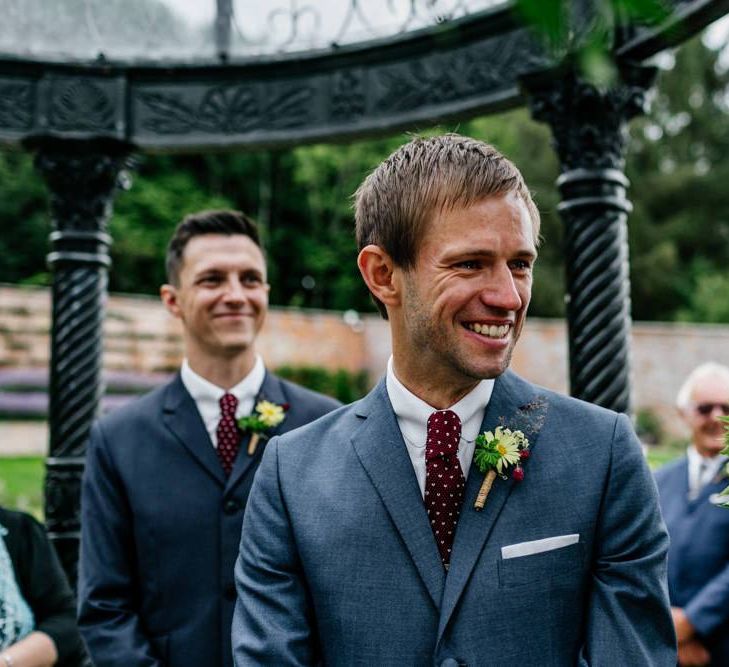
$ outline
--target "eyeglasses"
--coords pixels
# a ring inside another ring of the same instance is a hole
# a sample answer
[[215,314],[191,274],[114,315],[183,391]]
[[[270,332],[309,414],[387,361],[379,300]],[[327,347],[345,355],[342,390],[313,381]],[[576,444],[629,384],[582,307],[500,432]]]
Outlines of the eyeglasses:
[[703,416],[708,416],[712,414],[717,407],[724,416],[729,416],[729,404],[725,403],[715,403],[707,402],[705,403],[700,403],[693,405],[697,413]]

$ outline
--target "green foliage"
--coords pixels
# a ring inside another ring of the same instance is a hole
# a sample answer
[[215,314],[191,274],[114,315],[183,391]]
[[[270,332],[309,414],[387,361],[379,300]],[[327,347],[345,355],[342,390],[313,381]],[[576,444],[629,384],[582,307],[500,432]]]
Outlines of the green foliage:
[[664,431],[662,422],[660,418],[654,411],[649,408],[640,408],[635,415],[635,429],[641,441],[647,444],[654,445],[662,441],[664,437]]
[[[359,141],[346,145],[313,145],[286,151],[198,155],[146,156],[134,174],[131,190],[118,193],[110,229],[113,239],[110,290],[154,294],[164,279],[163,257],[169,236],[183,214],[204,208],[233,207],[246,211],[259,221],[268,256],[272,304],[318,308],[374,310],[357,270],[351,195],[367,173],[409,137],[403,134],[385,139]],[[632,185],[628,195],[635,206],[628,223],[633,317],[639,320],[676,320],[729,322],[729,299],[724,298],[729,281],[729,162],[725,157],[729,152],[729,73],[717,66],[717,55],[696,38],[676,51],[674,67],[660,76],[651,115],[631,122],[626,169]],[[493,143],[520,167],[541,211],[543,242],[536,267],[531,315],[556,318],[564,315],[564,253],[562,224],[556,211],[560,197],[554,184],[560,170],[548,126],[534,122],[524,108],[503,114],[429,129],[426,134],[455,130]],[[48,222],[45,189],[27,153],[0,153],[0,282],[47,283]]]
[[167,243],[176,225],[186,214],[207,208],[229,208],[234,205],[231,200],[219,195],[208,193],[201,189],[194,174],[186,170],[165,168],[169,163],[165,160],[151,160],[141,166],[130,191],[119,194],[115,207],[115,212],[109,227],[114,243],[111,250],[113,269],[110,274],[110,290],[120,292],[136,292],[157,293],[159,285],[166,281],[164,270],[164,255]]
[[46,212],[46,193],[43,183],[33,168],[32,157],[28,153],[0,152],[0,282],[31,284],[44,284],[47,280],[45,257],[48,251],[48,234],[50,230]]
[[[474,462],[480,472],[487,472],[488,470],[495,469],[500,457],[499,453],[491,447],[485,446],[478,446],[474,452]],[[492,444],[494,447],[499,442],[496,439]],[[484,444],[477,442],[477,444]]]
[[308,388],[338,399],[345,404],[353,402],[366,394],[369,388],[368,377],[366,371],[352,372],[342,369],[331,371],[321,367],[311,366],[281,366],[274,371],[282,377],[290,380]]
[[42,505],[43,491],[43,483],[45,472],[44,461],[43,457],[9,457],[0,459],[0,505],[7,508],[21,510],[31,513],[41,521],[43,513]]

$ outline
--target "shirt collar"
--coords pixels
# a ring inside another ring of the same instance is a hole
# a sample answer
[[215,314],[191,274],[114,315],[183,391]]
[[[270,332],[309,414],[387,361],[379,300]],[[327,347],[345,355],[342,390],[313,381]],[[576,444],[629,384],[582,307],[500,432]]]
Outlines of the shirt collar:
[[693,471],[697,474],[701,467],[702,462],[706,465],[707,470],[711,470],[711,475],[707,471],[707,476],[713,477],[727,460],[727,457],[720,454],[713,457],[703,457],[697,450],[693,444],[687,448],[687,454],[689,469]]
[[[387,363],[386,385],[389,398],[404,437],[415,445],[425,444],[428,418],[436,409],[408,390],[395,376],[392,355]],[[494,379],[481,380],[470,392],[449,408],[460,417],[462,425],[462,437],[468,441],[474,440],[478,434],[482,423],[486,407],[490,399],[494,385]]]
[[255,400],[258,395],[265,376],[265,368],[261,356],[257,355],[252,370],[237,384],[227,391],[212,383],[198,374],[191,368],[187,359],[183,360],[180,373],[182,381],[191,396],[198,406],[202,414],[208,412],[208,408],[212,408],[216,417],[219,417],[219,400],[226,393],[231,393],[237,398],[239,403],[236,415],[247,415],[252,411]]

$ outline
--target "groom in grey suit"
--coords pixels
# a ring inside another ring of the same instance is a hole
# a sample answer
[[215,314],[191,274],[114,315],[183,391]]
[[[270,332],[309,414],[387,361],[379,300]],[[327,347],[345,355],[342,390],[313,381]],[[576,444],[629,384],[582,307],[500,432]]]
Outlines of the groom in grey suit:
[[[369,174],[355,196],[360,273],[392,331],[392,354],[385,377],[368,396],[290,434],[271,439],[257,473],[246,510],[235,576],[238,598],[232,627],[235,665],[496,665],[503,667],[587,665],[665,667],[676,665],[675,639],[666,592],[667,537],[657,504],[656,491],[628,417],[535,387],[507,369],[529,305],[540,218],[518,169],[491,146],[465,137],[450,135],[410,141]],[[474,457],[477,435],[499,427],[522,431],[530,443],[523,455],[504,438],[494,445],[503,464],[481,512],[473,505],[486,473]]]

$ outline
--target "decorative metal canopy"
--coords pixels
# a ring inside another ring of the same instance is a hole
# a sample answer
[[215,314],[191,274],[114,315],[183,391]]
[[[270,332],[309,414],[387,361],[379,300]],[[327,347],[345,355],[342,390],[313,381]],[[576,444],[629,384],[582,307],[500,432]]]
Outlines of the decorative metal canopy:
[[[630,326],[627,238],[628,182],[623,173],[626,122],[643,110],[654,72],[644,61],[664,49],[673,47],[729,11],[729,0],[663,0],[669,11],[659,22],[636,24],[614,8],[628,6],[623,0],[575,0],[566,3],[566,41],[557,52],[520,19],[511,0],[209,0],[0,0],[0,144],[34,149],[38,168],[49,186],[53,227],[49,260],[54,272],[50,399],[50,451],[46,489],[46,522],[70,579],[75,581],[79,528],[79,490],[86,440],[101,394],[101,329],[111,239],[105,231],[121,170],[131,151],[172,151],[281,146],[386,133],[528,104],[534,117],[550,125],[561,166],[559,209],[565,228],[571,393],[620,412],[630,410]],[[571,62],[607,9],[612,7],[609,40],[619,77],[607,90],[585,80]]]
[[[251,0],[186,1],[143,0],[0,0],[5,20],[0,31],[0,142],[11,144],[48,137],[67,139],[104,138],[124,142],[146,151],[274,146],[372,134],[492,112],[524,103],[522,77],[554,66],[559,62],[544,49],[543,42],[516,16],[512,2],[493,0],[275,0],[262,13]],[[673,0],[676,12],[661,26],[626,28],[616,49],[621,61],[642,60],[699,29],[729,9],[729,0]],[[570,20],[573,45],[577,46],[596,18],[596,0],[574,0]]]

